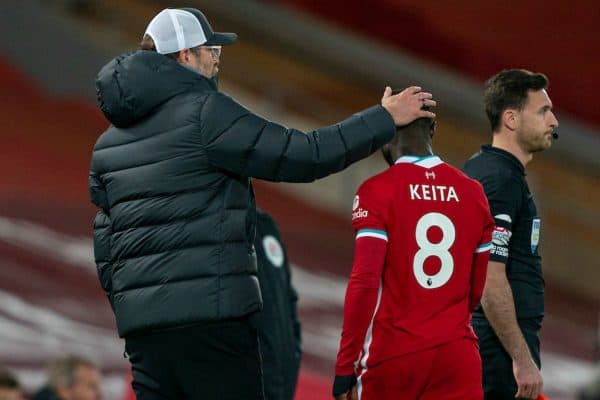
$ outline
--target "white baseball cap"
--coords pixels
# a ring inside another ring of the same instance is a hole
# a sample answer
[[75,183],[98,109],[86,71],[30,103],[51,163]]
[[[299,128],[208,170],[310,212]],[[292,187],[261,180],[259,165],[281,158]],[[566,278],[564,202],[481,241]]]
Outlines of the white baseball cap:
[[225,45],[233,43],[237,38],[236,33],[228,33],[214,32],[203,13],[196,9],[192,8],[169,8],[163,10],[152,19],[146,29],[145,34],[149,35],[153,40],[155,45],[156,51],[161,54],[165,54],[174,53],[186,48],[191,48],[202,45],[210,46]]

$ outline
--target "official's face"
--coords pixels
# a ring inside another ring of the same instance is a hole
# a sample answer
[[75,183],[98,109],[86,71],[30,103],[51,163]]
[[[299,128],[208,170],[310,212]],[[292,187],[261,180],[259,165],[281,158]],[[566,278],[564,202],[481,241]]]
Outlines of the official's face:
[[522,149],[530,153],[538,152],[548,149],[552,144],[552,132],[557,128],[559,124],[556,117],[552,111],[552,104],[545,89],[537,91],[529,91],[527,100],[523,108],[519,113],[519,121],[517,129],[517,139]]

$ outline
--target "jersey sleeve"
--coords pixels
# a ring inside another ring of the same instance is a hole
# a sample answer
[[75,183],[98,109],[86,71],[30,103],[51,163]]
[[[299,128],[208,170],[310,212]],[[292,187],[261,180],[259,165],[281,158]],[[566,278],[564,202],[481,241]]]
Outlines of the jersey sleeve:
[[495,228],[492,234],[492,245],[490,255],[490,260],[500,262],[506,264],[509,256],[509,248],[513,227],[513,223],[516,219],[518,212],[521,207],[522,199],[521,185],[519,181],[512,177],[507,177],[497,176],[485,184],[484,188],[489,204],[490,210],[495,222]]
[[355,231],[357,240],[361,238],[369,237],[387,241],[388,236],[386,220],[386,201],[384,197],[386,191],[378,190],[378,181],[370,180],[360,187],[354,199],[352,209],[352,224]]
[[387,248],[387,230],[385,222],[385,202],[373,185],[363,185],[359,190],[353,204],[352,221],[356,234],[355,250],[352,271],[346,293],[344,307],[344,319],[339,351],[336,364],[336,376],[342,376],[353,375],[356,364],[361,354],[362,348],[377,309],[379,291]]
[[481,190],[481,203],[483,206],[483,220],[481,237],[473,255],[471,275],[471,288],[469,298],[469,307],[471,312],[474,310],[481,300],[486,279],[488,262],[492,248],[492,237],[496,227],[495,222],[490,212],[488,202]]
[[378,238],[367,236],[356,240],[353,266],[346,293],[344,305],[344,319],[340,344],[336,365],[336,375],[341,376],[352,375],[359,358],[372,321],[376,312],[379,298],[379,290],[387,246],[387,242]]

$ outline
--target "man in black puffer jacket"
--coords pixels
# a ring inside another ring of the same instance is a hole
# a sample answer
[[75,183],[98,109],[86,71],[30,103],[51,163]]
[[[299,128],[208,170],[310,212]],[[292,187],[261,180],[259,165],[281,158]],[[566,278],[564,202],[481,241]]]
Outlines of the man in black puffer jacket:
[[115,313],[119,335],[124,337],[133,371],[133,386],[139,399],[240,399],[262,399],[260,356],[253,315],[261,309],[261,296],[256,274],[256,259],[253,244],[256,220],[256,212],[250,177],[274,181],[309,182],[341,170],[377,150],[395,134],[395,125],[404,125],[419,117],[435,117],[421,108],[423,104],[435,106],[430,94],[414,86],[393,97],[387,87],[380,105],[364,110],[337,124],[308,133],[284,127],[257,116],[217,89],[216,82],[221,46],[234,42],[236,34],[213,32],[203,13],[195,9],[163,9],[149,24],[142,42],[142,50],[118,56],[100,70],[96,83],[100,109],[112,124],[97,141],[93,152],[89,182],[92,202],[101,209],[96,232],[96,257],[102,260],[99,276]]

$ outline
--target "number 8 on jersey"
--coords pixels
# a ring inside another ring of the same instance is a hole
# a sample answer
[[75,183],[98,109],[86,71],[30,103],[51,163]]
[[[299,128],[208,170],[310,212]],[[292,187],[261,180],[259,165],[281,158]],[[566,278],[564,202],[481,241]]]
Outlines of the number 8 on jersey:
[[[448,282],[454,270],[454,261],[449,250],[455,240],[455,226],[447,216],[433,211],[422,216],[417,223],[415,233],[415,238],[419,248],[413,259],[413,269],[414,275],[417,281],[423,288],[430,289],[439,288]],[[424,269],[424,263],[428,257],[435,257],[439,258],[441,265],[439,272],[433,275],[428,275]],[[438,227],[442,232],[442,240],[438,243],[434,243],[430,242],[427,236],[427,232],[432,227]]]

